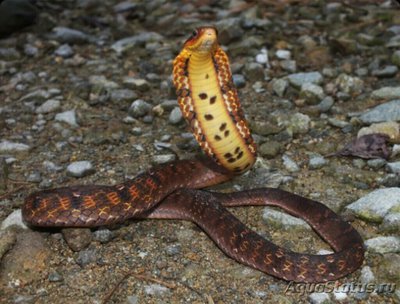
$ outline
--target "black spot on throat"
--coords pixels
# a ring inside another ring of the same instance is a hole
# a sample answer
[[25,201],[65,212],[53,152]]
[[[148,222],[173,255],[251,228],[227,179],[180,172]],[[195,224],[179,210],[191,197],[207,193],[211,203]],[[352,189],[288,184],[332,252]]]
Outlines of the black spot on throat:
[[204,100],[207,99],[208,95],[205,93],[201,93],[198,95],[200,99]]

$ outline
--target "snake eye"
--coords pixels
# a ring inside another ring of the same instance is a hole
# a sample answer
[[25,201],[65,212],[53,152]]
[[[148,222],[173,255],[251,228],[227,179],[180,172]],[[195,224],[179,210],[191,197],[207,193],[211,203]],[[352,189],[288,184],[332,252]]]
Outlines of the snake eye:
[[192,33],[192,37],[196,37],[198,34],[198,30],[194,30]]

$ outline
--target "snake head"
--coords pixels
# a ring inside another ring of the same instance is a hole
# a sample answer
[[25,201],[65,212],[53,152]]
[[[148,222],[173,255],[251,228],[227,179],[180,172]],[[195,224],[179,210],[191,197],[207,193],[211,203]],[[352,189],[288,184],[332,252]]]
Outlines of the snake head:
[[205,27],[200,27],[193,31],[192,35],[188,38],[184,44],[184,48],[192,52],[207,53],[214,51],[218,47],[218,43],[217,36],[218,33],[216,28],[211,26]]

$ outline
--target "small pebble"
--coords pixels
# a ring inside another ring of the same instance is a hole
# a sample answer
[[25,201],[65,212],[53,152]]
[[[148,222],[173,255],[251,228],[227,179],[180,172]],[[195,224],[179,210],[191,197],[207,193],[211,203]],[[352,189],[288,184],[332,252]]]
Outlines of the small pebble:
[[63,281],[63,279],[62,275],[57,272],[53,272],[49,274],[48,279],[51,282],[59,282]]
[[379,236],[365,241],[365,245],[367,249],[368,250],[372,252],[384,254],[385,253],[400,253],[400,237],[396,236]]
[[59,109],[61,105],[61,104],[60,100],[56,99],[50,99],[48,100],[38,107],[37,107],[35,112],[39,114],[43,114],[53,112]]
[[275,54],[278,59],[289,60],[291,57],[291,52],[287,50],[277,50]]
[[150,104],[141,99],[137,99],[139,100],[135,100],[131,105],[128,111],[129,115],[130,115],[135,118],[139,118],[144,116],[147,114],[148,114],[152,107]]
[[95,172],[95,170],[92,165],[91,162],[87,161],[76,161],[78,162],[74,162],[68,165],[67,169],[67,173],[69,176],[76,177],[83,177],[91,174]]
[[28,145],[21,143],[17,143],[6,140],[4,140],[0,142],[0,152],[8,153],[11,152],[19,152],[26,151],[30,150],[31,147]]
[[330,298],[328,293],[324,292],[316,292],[315,293],[311,293],[308,297],[311,304],[327,304],[331,303]]
[[260,53],[256,55],[256,59],[255,57],[256,62],[264,65],[268,64],[268,54],[266,49],[264,49],[266,48],[262,49]]
[[153,156],[152,161],[155,164],[162,164],[174,161],[175,159],[176,161],[176,155],[174,154],[164,154],[162,155],[157,155]]
[[319,86],[312,83],[306,83],[301,86],[300,97],[300,98],[304,98],[308,104],[316,104],[320,102],[324,97],[325,95],[323,89]]
[[282,60],[280,63],[281,68],[286,71],[290,73],[292,73],[296,72],[297,68],[297,64],[295,60]]
[[174,125],[177,124],[178,124],[183,120],[183,116],[181,111],[179,107],[175,107],[170,113],[169,118],[169,122]]
[[323,76],[318,72],[311,72],[307,73],[302,73],[292,74],[288,76],[288,79],[291,85],[297,88],[301,88],[302,85],[306,83],[321,84],[323,80]]
[[21,209],[17,209],[10,213],[1,223],[0,230],[4,230],[11,226],[15,226],[19,227],[23,229],[28,229],[22,218],[22,216]]
[[97,261],[98,255],[98,254],[96,249],[87,249],[79,252],[77,259],[76,257],[76,262],[79,266],[84,267],[92,263],[94,263]]
[[382,77],[380,78],[387,77],[392,77],[396,75],[398,71],[398,67],[393,65],[389,66],[387,66],[381,69],[372,71],[371,73],[373,76]]
[[68,44],[64,44],[60,46],[55,50],[54,54],[61,57],[66,58],[72,57],[74,54],[74,52],[72,48]]
[[367,161],[367,164],[370,168],[377,169],[381,168],[386,165],[387,161],[384,159],[372,159]]
[[245,87],[246,83],[245,77],[243,75],[239,74],[234,74],[232,75],[233,81],[234,83],[237,88],[241,88]]
[[295,161],[293,161],[290,157],[285,154],[282,156],[283,164],[288,171],[293,173],[296,172],[300,171],[300,169],[298,165],[297,165]]
[[77,127],[78,125],[75,110],[70,110],[60,113],[56,114],[55,119],[57,121],[66,123],[72,127]]
[[93,235],[95,240],[101,243],[107,243],[114,238],[114,234],[111,230],[104,228],[102,228],[95,231],[94,231]]
[[323,157],[318,155],[313,155],[309,160],[309,168],[312,169],[312,170],[321,168],[327,164],[327,160]]
[[280,78],[278,79],[273,80],[272,85],[273,90],[279,97],[283,97],[287,89],[289,84],[287,80],[285,79]]
[[91,242],[93,237],[91,232],[90,229],[86,228],[82,229],[83,228],[65,228],[61,230],[63,236],[68,245],[72,250],[76,252],[80,251],[88,246]]

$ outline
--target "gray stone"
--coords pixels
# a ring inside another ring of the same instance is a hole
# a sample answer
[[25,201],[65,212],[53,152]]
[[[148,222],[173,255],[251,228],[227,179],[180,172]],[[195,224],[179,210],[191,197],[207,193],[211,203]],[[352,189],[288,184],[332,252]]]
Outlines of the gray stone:
[[398,47],[396,48],[400,47],[400,35],[395,35],[397,36],[393,36],[385,45],[387,48]]
[[51,34],[52,38],[61,42],[64,43],[79,44],[87,42],[90,40],[90,36],[86,34],[81,31],[69,28],[63,27],[59,26],[61,27],[57,27],[53,28],[53,30]]
[[391,162],[387,163],[387,168],[389,171],[389,172],[393,173],[400,174],[400,161],[396,161],[398,162]]
[[381,77],[381,78],[386,77],[392,77],[396,75],[398,71],[398,67],[394,65],[390,65],[378,70],[374,70],[370,73],[374,76]]
[[165,154],[161,155],[157,155],[153,156],[152,161],[155,164],[162,164],[170,162],[176,160],[176,155],[174,154]]
[[299,167],[294,160],[293,160],[287,155],[285,154],[282,156],[283,164],[288,171],[293,173],[296,172],[300,171],[300,169]]
[[56,49],[54,53],[57,57],[58,56],[65,58],[68,58],[73,56],[74,54],[74,52],[70,45],[66,44],[63,44]]
[[129,0],[128,1],[124,1],[117,4],[113,7],[115,13],[123,13],[134,10],[138,8],[138,3],[135,3]]
[[280,63],[281,68],[288,72],[292,73],[296,72],[297,68],[297,64],[295,60],[282,60]]
[[260,145],[258,150],[261,156],[268,158],[268,159],[273,158],[278,155],[281,149],[282,149],[282,145],[279,142],[275,141],[269,141]]
[[178,103],[176,99],[172,99],[170,100],[166,100],[162,101],[160,105],[161,105],[161,106],[164,110],[171,111],[176,107],[178,106]]
[[368,69],[366,68],[357,68],[355,72],[357,76],[362,77],[366,77],[368,74]]
[[25,95],[18,100],[21,102],[42,102],[54,96],[59,94],[61,91],[58,90],[57,92],[55,91],[39,89],[40,90],[36,90]]
[[323,157],[319,155],[314,155],[310,157],[309,162],[309,168],[315,170],[313,169],[318,169],[326,165],[327,164],[327,160]]
[[139,302],[139,297],[136,295],[129,295],[131,296],[127,296],[127,303],[130,304],[138,304]]
[[361,269],[361,273],[360,278],[361,283],[366,284],[373,282],[375,279],[375,277],[370,267],[369,266],[365,266]]
[[58,166],[54,163],[50,161],[46,160],[44,162],[43,160],[43,164],[42,162],[44,168],[49,172],[58,172],[62,170],[63,170],[63,168],[62,166]]
[[337,85],[341,92],[348,94],[359,94],[363,91],[364,87],[364,83],[362,79],[342,73],[336,79],[335,84]]
[[63,281],[63,276],[57,272],[53,272],[49,274],[48,278],[49,282],[59,282]]
[[78,256],[76,259],[76,263],[82,267],[84,267],[92,263],[96,262],[98,254],[96,249],[88,249],[80,251]]
[[387,28],[387,31],[392,33],[396,35],[399,35],[400,33],[400,25],[392,25],[394,26],[389,26],[391,27]]
[[150,86],[149,82],[145,79],[138,78],[132,77],[124,77],[123,80],[123,84],[127,87],[132,89],[137,90],[144,92],[148,91],[150,87]]
[[100,228],[93,233],[94,239],[95,240],[101,243],[107,243],[113,239],[114,238],[114,234],[113,231],[110,230],[105,228]]
[[19,152],[26,151],[30,150],[31,147],[28,145],[21,143],[17,143],[6,140],[4,140],[0,142],[0,152]]
[[95,170],[92,165],[91,162],[87,161],[76,161],[78,162],[74,162],[68,165],[67,169],[67,173],[69,176],[76,177],[83,177],[91,174],[95,172]]
[[89,83],[94,86],[94,90],[104,89],[108,90],[109,89],[114,90],[112,89],[117,89],[119,86],[116,82],[109,80],[104,76],[102,75],[93,75],[89,77]]
[[111,49],[120,54],[138,46],[142,46],[149,42],[155,42],[164,40],[163,36],[158,33],[154,32],[143,32],[136,35],[129,37],[124,38],[119,40],[112,44]]
[[382,223],[379,228],[380,228],[380,230],[387,232],[396,232],[400,231],[400,212],[396,212],[396,210],[394,213],[386,215]]
[[329,78],[333,78],[337,76],[337,70],[333,68],[332,68],[327,67],[323,68],[322,72],[323,76],[325,76]]
[[321,112],[323,113],[329,111],[334,104],[334,100],[331,96],[327,96],[317,105],[317,109]]
[[340,120],[335,118],[329,118],[328,121],[329,124],[335,127],[342,128],[348,127],[347,126],[351,123],[344,121]]
[[286,89],[287,89],[289,84],[287,79],[283,79],[281,78],[279,79],[274,79],[272,83],[272,88],[273,90],[279,97],[283,97],[285,93]]
[[16,231],[12,229],[4,230],[0,229],[0,259],[2,259],[5,254],[12,248],[15,243],[17,239],[17,233]]
[[311,304],[328,304],[332,303],[330,299],[329,294],[325,292],[315,292],[310,294],[309,294],[308,298]]
[[34,183],[38,183],[42,181],[42,179],[41,175],[39,171],[35,171],[35,172],[30,173],[27,178],[26,181],[29,182]]
[[76,252],[80,251],[87,247],[88,247],[91,242],[93,237],[91,232],[90,229],[86,228],[82,229],[83,228],[65,228],[61,230],[61,231],[65,241],[72,250]]
[[35,46],[34,46],[31,44],[25,44],[24,47],[24,53],[25,55],[30,57],[34,57],[38,56],[39,52],[39,49]]
[[60,100],[56,99],[50,99],[48,100],[38,107],[37,107],[35,112],[38,114],[43,114],[53,112],[59,109],[61,105],[61,104]]
[[265,207],[263,211],[263,219],[267,224],[277,228],[285,230],[302,229],[311,230],[310,226],[303,220],[296,217],[290,215],[284,212],[278,211],[269,207]]
[[400,121],[400,99],[396,99],[386,103],[381,104],[371,109],[360,115],[360,119],[363,123],[368,124],[380,122],[393,121]]
[[237,17],[234,17],[230,18],[223,18],[215,24],[218,29],[218,36],[220,43],[225,45],[227,44],[233,40],[240,38],[242,38],[244,33],[243,29],[241,27],[241,18]]
[[237,88],[241,88],[245,87],[246,83],[245,77],[243,75],[239,74],[234,74],[232,75],[233,81],[234,83]]
[[288,79],[291,85],[297,88],[301,88],[302,85],[306,83],[321,84],[323,80],[323,76],[318,72],[310,72],[306,73],[300,73],[292,74],[288,76]]
[[267,65],[269,61],[268,58],[268,53],[266,49],[264,48],[263,48],[260,53],[256,55],[255,61],[260,64]]
[[166,249],[166,251],[167,255],[172,256],[179,254],[181,252],[181,248],[182,249],[180,244],[175,244],[168,246]]
[[352,211],[360,217],[366,219],[370,221],[378,222],[382,222],[385,217],[390,214],[394,212],[393,210],[400,210],[400,188],[394,187],[390,188],[380,189],[375,190],[351,204],[345,208]]
[[400,67],[400,50],[395,51],[392,55],[391,60],[393,64],[399,67]]
[[183,116],[181,111],[179,107],[175,107],[170,113],[169,118],[169,122],[172,124],[178,124],[183,120]]
[[312,83],[306,83],[301,86],[300,97],[305,99],[308,104],[316,104],[321,101],[324,97],[325,95],[322,87],[319,86]]
[[149,295],[157,296],[161,296],[165,294],[170,292],[170,290],[166,287],[163,286],[159,284],[152,284],[145,286],[145,293]]
[[75,110],[71,110],[56,114],[55,119],[57,121],[66,123],[71,126],[74,127],[78,127],[78,125]]
[[292,134],[306,134],[309,130],[310,126],[310,122],[311,120],[309,116],[301,113],[295,113],[295,114],[291,116],[287,127],[289,129],[294,133]]
[[44,279],[49,268],[50,257],[51,255],[48,245],[43,237],[40,233],[27,230],[17,232],[17,240],[14,245],[2,259],[2,265],[0,275],[0,281],[16,284],[12,282],[17,282],[18,286],[27,285],[31,282]]
[[287,50],[277,50],[275,54],[278,59],[289,60],[291,57],[291,52]]
[[119,103],[120,102],[129,102],[134,100],[137,98],[137,94],[133,90],[127,89],[116,89],[118,90],[113,90],[111,93],[111,101]]
[[264,67],[260,64],[255,62],[251,62],[245,65],[245,73],[248,79],[251,81],[263,80],[265,76],[264,75]]
[[354,159],[353,158],[352,163],[355,168],[361,169],[364,168],[366,163],[363,159],[357,158],[358,159]]
[[137,99],[139,100],[135,100],[131,105],[128,111],[129,115],[130,115],[135,118],[139,118],[144,116],[149,113],[152,108],[151,104],[148,103],[141,99]]
[[18,210],[15,210],[7,216],[7,218],[2,221],[0,228],[0,230],[4,230],[11,226],[16,226],[21,228],[26,229],[28,228],[23,221],[22,216],[21,209],[16,209]]
[[375,253],[382,253],[380,254],[389,253],[399,253],[400,251],[400,237],[394,236],[380,236],[375,238],[369,239],[365,241],[365,245],[367,249],[368,250]]
[[386,165],[387,161],[384,159],[371,159],[367,161],[367,164],[370,168],[377,169],[381,168]]
[[0,59],[9,60],[14,60],[19,59],[21,55],[20,54],[17,50],[16,48],[0,48]]
[[371,97],[375,99],[393,99],[400,98],[400,86],[396,87],[383,87],[377,90],[375,90],[371,93]]

